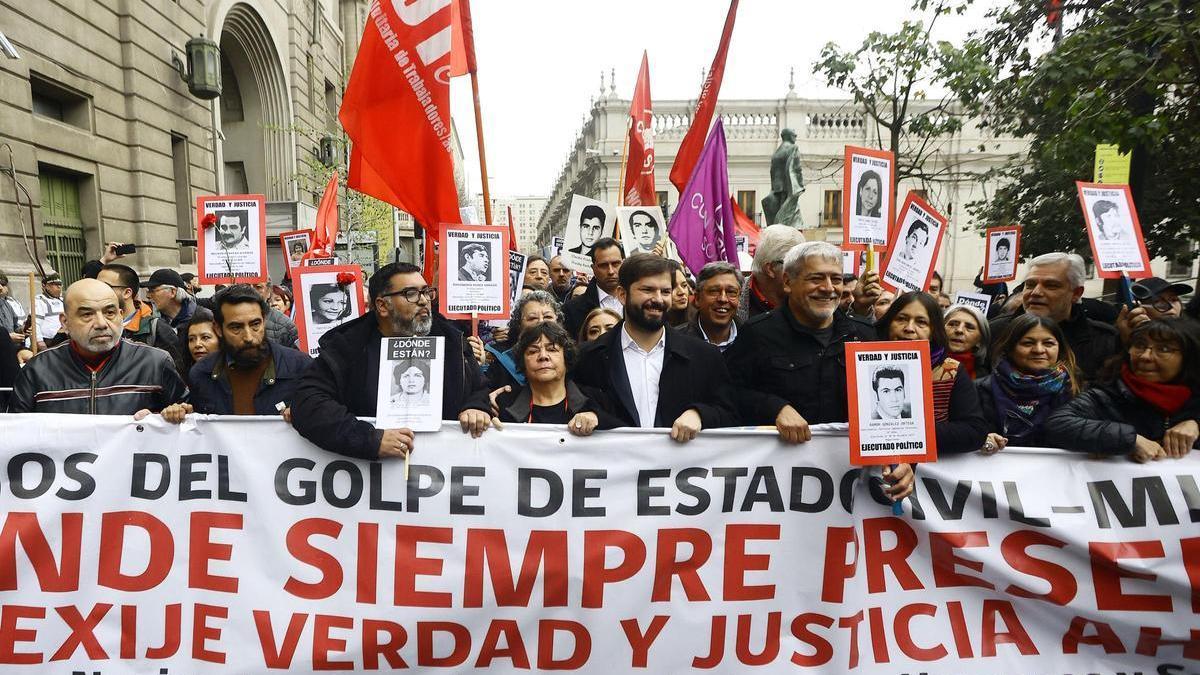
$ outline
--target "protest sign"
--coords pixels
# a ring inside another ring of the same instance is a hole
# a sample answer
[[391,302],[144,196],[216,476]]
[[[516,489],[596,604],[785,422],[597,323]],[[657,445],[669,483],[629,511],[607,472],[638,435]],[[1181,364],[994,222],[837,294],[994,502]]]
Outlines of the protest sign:
[[862,272],[865,261],[865,253],[859,250],[847,251],[842,251],[842,260],[843,274],[850,274],[858,277]]
[[295,310],[293,315],[300,341],[300,350],[315,358],[320,352],[319,339],[329,330],[361,315],[366,311],[363,301],[362,271],[358,265],[334,265],[330,266],[305,266],[294,269],[293,288]]
[[288,277],[292,270],[301,265],[302,258],[312,246],[313,230],[293,230],[279,233],[279,241]]
[[552,241],[551,248],[551,257],[555,257],[561,255],[565,247],[565,239],[559,236],[555,236],[550,240]]
[[[517,251],[508,251],[508,260],[509,288],[510,307],[513,306],[520,297],[524,282],[527,256]],[[497,321],[504,321],[503,318]]]
[[437,431],[441,425],[444,366],[444,337],[438,336],[400,338],[386,337],[381,340],[376,415],[376,429],[406,428],[416,431]]
[[974,307],[978,309],[984,317],[988,317],[988,311],[992,300],[992,296],[986,294],[972,293],[958,291],[954,293],[952,304],[960,304]]
[[617,208],[620,235],[627,257],[635,253],[653,253],[655,246],[661,242],[665,246],[666,227],[661,208],[652,206],[622,207]]
[[301,267],[327,267],[338,266],[340,263],[338,257],[332,257],[328,258],[308,258],[302,261]]
[[197,230],[198,260],[198,278],[202,284],[256,283],[268,280],[266,256],[266,226],[265,197],[261,195],[198,196],[196,204],[199,226]]
[[1080,203],[1083,210],[1088,235],[1098,276],[1108,279],[1126,275],[1133,278],[1147,277],[1152,275],[1150,263],[1129,185],[1101,184],[1077,182]]
[[482,224],[479,217],[477,209],[473,204],[465,207],[460,207],[459,211],[462,223],[467,225],[476,224]]
[[512,424],[471,440],[455,421],[419,438],[406,482],[402,462],[355,460],[316,449],[279,419],[190,417],[184,425],[112,417],[0,415],[0,463],[8,478],[0,495],[1,667],[8,675],[148,671],[205,675],[342,669],[356,672],[560,670],[569,672],[860,673],[864,675],[1137,672],[1182,675],[1195,669],[1200,632],[1195,620],[1200,544],[1195,525],[1200,455],[1142,465],[1124,461],[1093,461],[1080,454],[1009,447],[994,456],[954,456],[921,466],[904,516],[887,516],[878,480],[847,464],[847,437],[818,425],[800,453],[770,432],[705,430],[681,454],[664,430],[626,430],[575,438],[558,427]]
[[855,465],[881,465],[903,463],[929,462],[937,460],[932,384],[930,379],[931,363],[928,341],[857,342],[846,344],[847,382],[847,399],[849,407],[850,462]]
[[1017,273],[1017,266],[1020,258],[1021,240],[1021,226],[1004,226],[987,228],[985,232],[985,260],[981,281],[986,284],[1006,282],[1015,280]]
[[894,175],[894,156],[889,152],[851,146],[846,146],[844,152],[842,221],[844,225],[843,248],[849,250],[862,250],[873,244],[877,248],[887,247],[889,230],[894,219],[895,206],[892,202]]
[[568,267],[578,272],[591,273],[592,250],[595,243],[603,238],[612,237],[616,229],[616,212],[614,206],[577,194],[573,194],[564,233],[564,248],[561,254]]
[[442,314],[449,318],[507,319],[509,313],[510,279],[506,266],[499,261],[507,261],[509,232],[506,227],[496,227],[444,224],[442,228],[439,270]]
[[898,293],[924,290],[929,287],[940,246],[948,221],[915,193],[910,192],[902,206],[897,224],[892,233],[894,240],[881,267],[880,282],[883,287]]
[[1095,150],[1093,182],[1100,184],[1121,185],[1128,184],[1132,153],[1121,153],[1118,144],[1097,144]]

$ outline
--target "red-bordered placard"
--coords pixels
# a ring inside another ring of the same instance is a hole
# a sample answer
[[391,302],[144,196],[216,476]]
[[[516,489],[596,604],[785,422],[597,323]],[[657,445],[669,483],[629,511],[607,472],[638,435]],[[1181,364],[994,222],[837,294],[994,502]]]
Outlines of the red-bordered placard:
[[198,278],[201,284],[257,283],[269,280],[266,256],[265,196],[260,194],[243,195],[206,195],[197,198],[197,214]]
[[937,459],[929,342],[924,340],[878,342],[852,342],[846,344],[847,396],[849,411],[850,464],[858,466],[932,462]]
[[[868,227],[879,234],[873,241],[876,249],[888,248],[887,236],[895,218],[895,205],[892,198],[895,181],[895,160],[892,152],[845,145],[844,158],[842,204],[843,250],[866,250],[869,243],[859,230]],[[879,178],[877,209],[864,208],[861,216],[859,206],[874,184],[874,178]],[[873,172],[873,177],[867,172]]]
[[[897,293],[928,289],[934,272],[942,241],[949,221],[911,190],[907,195],[888,238],[892,243],[880,267],[880,282],[883,287]],[[909,249],[909,234],[914,237],[917,245],[915,252]],[[922,230],[926,230],[924,240],[920,236]],[[930,227],[936,228],[936,232],[927,232]],[[920,287],[915,287],[918,280],[922,281]],[[925,224],[923,229],[917,222]]]
[[301,259],[312,247],[314,232],[309,229],[288,231],[279,233],[279,240],[285,269],[288,276],[294,268],[301,266]]
[[1142,278],[1152,276],[1151,267],[1135,205],[1128,185],[1087,183],[1077,180],[1077,189],[1086,224],[1086,228],[1098,276],[1107,279],[1119,278],[1126,275],[1132,278]]
[[[319,339],[326,332],[365,313],[366,309],[363,294],[362,269],[357,265],[336,265],[338,266],[297,267],[292,270],[293,275],[294,321],[298,331],[301,351],[314,357],[319,354]],[[348,279],[344,275],[350,275],[353,279]]]
[[444,317],[456,319],[477,318],[481,320],[504,319],[509,318],[509,303],[510,285],[508,270],[509,233],[507,226],[490,226],[442,224],[439,244],[439,304]]
[[[986,284],[1008,282],[1016,279],[1021,247],[1021,226],[1017,225],[986,228],[985,234],[985,258],[981,281]],[[1004,248],[1007,242],[1008,260],[1002,260],[1000,251]]]

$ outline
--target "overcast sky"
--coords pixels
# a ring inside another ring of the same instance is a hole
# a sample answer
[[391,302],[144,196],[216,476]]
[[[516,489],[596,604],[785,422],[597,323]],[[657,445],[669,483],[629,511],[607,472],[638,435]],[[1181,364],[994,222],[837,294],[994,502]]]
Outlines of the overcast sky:
[[[630,98],[643,49],[649,52],[652,99],[694,99],[699,91],[701,70],[710,67],[728,7],[728,0],[475,0],[472,4],[491,192],[495,196],[548,195],[589,107],[590,98],[599,94],[599,77],[615,67],[618,96]],[[844,48],[857,47],[871,30],[894,31],[903,20],[921,18],[909,10],[910,0],[741,0],[720,95],[722,99],[772,99],[786,96],[790,68],[794,67],[797,93],[803,97],[840,96],[812,75],[812,67],[823,45],[833,40]],[[481,189],[469,77],[452,82],[452,110],[465,154],[470,194]],[[958,41],[983,22],[983,7],[995,4],[989,0],[977,0],[981,5],[962,17],[944,17],[938,21],[937,38]]]

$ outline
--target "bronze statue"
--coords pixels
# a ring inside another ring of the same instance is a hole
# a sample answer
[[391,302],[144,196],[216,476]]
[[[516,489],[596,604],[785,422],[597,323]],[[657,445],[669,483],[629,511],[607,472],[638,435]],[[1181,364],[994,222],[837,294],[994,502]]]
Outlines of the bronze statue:
[[803,220],[798,203],[799,197],[805,190],[798,149],[795,143],[796,135],[792,129],[784,129],[781,133],[782,142],[772,156],[770,167],[772,193],[762,200],[762,206],[767,219],[767,224],[783,224],[798,228],[803,228]]

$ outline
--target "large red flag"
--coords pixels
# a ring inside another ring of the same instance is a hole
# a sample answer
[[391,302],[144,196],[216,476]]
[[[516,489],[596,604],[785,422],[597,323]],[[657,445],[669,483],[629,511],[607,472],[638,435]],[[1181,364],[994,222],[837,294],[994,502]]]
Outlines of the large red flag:
[[449,81],[451,41],[451,9],[434,3],[407,4],[375,1],[370,6],[367,23],[339,115],[344,128],[353,145],[348,186],[389,203],[412,215],[433,241],[437,239],[441,223],[460,223],[460,216],[451,155],[451,125],[449,103]]
[[714,112],[724,72],[729,43],[735,20],[739,0],[731,0],[720,43],[709,71],[701,90],[696,109],[690,128],[680,146],[670,172],[670,180],[682,194],[691,176],[694,168],[703,149]]
[[652,111],[648,66],[648,54],[644,51],[642,61],[629,112],[630,119],[629,123],[627,164],[624,178],[623,199],[625,206],[657,205],[657,196],[655,188],[654,169],[655,162]]
[[740,207],[736,201],[731,199],[732,211],[734,218],[735,231],[740,235],[746,236],[752,251],[757,246],[760,234],[760,229],[757,225]]
[[469,4],[469,0],[452,0],[452,39],[450,76],[455,77],[477,72],[477,67],[473,37],[473,29]]

